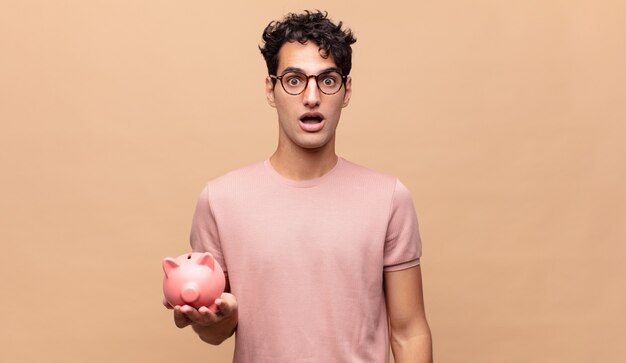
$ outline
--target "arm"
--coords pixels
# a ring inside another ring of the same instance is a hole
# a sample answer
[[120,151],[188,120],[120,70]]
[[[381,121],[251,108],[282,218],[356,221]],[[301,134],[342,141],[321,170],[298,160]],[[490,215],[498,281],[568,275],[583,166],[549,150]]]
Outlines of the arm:
[[[235,333],[238,322],[238,305],[235,296],[230,293],[230,285],[227,270],[225,268],[225,291],[214,303],[220,308],[216,314],[207,307],[194,308],[188,305],[173,307],[176,327],[183,328],[191,324],[193,329],[204,342],[214,345],[218,345]],[[193,217],[190,235],[190,242],[193,252],[210,252],[224,269],[226,266],[222,252],[217,223],[214,217],[209,198],[209,184],[207,184],[200,194]]]
[[415,362],[424,363],[433,361],[432,354],[432,338],[425,314],[422,287],[421,268],[419,265],[408,269],[390,272],[384,272],[384,289],[388,315],[390,320],[391,332],[391,345],[394,358],[396,363]]
[[215,304],[220,308],[216,314],[206,307],[202,307],[196,309],[188,305],[173,307],[174,311],[174,319],[177,327],[182,328],[191,325],[193,329],[204,342],[214,345],[219,345],[228,338],[235,332],[238,322],[238,306],[235,296],[229,293],[230,292],[228,277],[226,275],[226,292],[222,294],[220,298],[215,300]]

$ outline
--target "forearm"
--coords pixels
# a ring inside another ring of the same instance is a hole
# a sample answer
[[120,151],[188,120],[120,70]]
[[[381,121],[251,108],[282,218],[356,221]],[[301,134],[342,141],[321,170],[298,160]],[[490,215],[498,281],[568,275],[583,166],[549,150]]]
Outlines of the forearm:
[[430,330],[422,333],[405,337],[392,333],[391,338],[391,345],[395,363],[429,363],[433,362],[432,349],[432,340]]
[[234,334],[238,323],[238,318],[236,314],[228,318],[224,319],[218,323],[213,324],[209,326],[204,326],[196,324],[192,324],[192,328],[198,335],[201,340],[212,345],[218,345]]
[[390,342],[396,363],[427,363],[432,362],[432,339],[429,326],[425,315],[424,302],[422,288],[421,265],[415,267],[393,272],[385,272],[384,277],[385,296],[390,325]]

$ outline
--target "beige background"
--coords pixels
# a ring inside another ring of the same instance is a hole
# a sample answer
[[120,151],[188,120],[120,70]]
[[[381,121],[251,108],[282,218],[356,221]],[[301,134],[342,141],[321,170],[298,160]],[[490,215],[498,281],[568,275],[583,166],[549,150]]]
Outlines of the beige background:
[[233,340],[217,348],[202,344],[189,329],[178,331],[161,303],[161,259],[188,251],[188,229],[197,196],[207,179],[269,156],[276,144],[275,111],[266,105],[263,92],[264,63],[257,47],[262,29],[272,19],[307,8],[329,9],[332,19],[343,20],[355,31],[353,98],[338,129],[338,150],[345,158],[400,177],[413,193],[424,240],[423,267],[426,303],[437,362],[623,362],[626,358],[624,341],[626,294],[626,207],[625,168],[626,1],[420,1],[354,2],[64,1],[1,1],[0,6],[0,157],[2,198],[0,208],[0,290],[0,362],[229,362]]

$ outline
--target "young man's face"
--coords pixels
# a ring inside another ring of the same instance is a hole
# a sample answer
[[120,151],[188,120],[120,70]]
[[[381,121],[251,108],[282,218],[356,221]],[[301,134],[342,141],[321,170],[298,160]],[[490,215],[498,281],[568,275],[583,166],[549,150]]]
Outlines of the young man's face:
[[[351,94],[351,81],[350,77],[337,93],[330,95],[322,93],[316,84],[314,78],[309,78],[306,87],[302,93],[297,95],[292,95],[286,92],[279,79],[273,87],[270,77],[266,78],[266,93],[269,104],[277,109],[279,124],[279,142],[284,147],[297,147],[307,149],[318,149],[324,147],[334,147],[335,130],[338,124],[342,108],[348,105]],[[320,55],[319,46],[310,40],[304,44],[297,42],[287,42],[280,48],[278,56],[279,61],[276,75],[281,76],[287,71],[296,70],[308,76],[318,75],[329,70],[339,70],[332,56],[324,58]]]

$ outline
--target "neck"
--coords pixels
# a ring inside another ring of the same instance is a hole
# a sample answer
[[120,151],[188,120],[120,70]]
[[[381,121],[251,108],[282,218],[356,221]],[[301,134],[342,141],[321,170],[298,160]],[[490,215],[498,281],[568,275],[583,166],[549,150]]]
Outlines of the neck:
[[280,142],[278,148],[270,158],[270,162],[273,168],[280,174],[288,179],[297,180],[307,180],[317,178],[322,176],[329,172],[336,164],[338,160],[334,147],[334,142],[331,142],[321,148],[317,149],[307,149],[296,147],[289,148],[281,147]]

